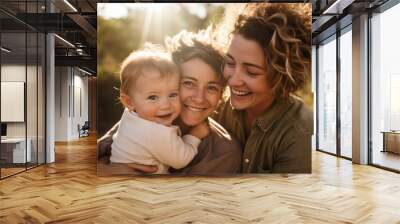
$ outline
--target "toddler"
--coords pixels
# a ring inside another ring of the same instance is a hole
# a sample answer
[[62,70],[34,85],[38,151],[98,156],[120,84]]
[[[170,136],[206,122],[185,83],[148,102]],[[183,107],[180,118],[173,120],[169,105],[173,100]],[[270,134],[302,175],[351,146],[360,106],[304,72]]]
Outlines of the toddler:
[[181,105],[179,97],[179,89],[180,77],[178,69],[171,59],[169,54],[155,49],[149,49],[131,53],[122,63],[120,74],[121,83],[120,90],[120,99],[125,109],[122,116],[118,130],[113,136],[113,140],[110,161],[116,163],[136,163],[146,165],[156,165],[158,168],[157,174],[163,174],[168,173],[169,166],[178,169],[185,167],[193,158],[197,153],[197,147],[206,134],[201,126],[193,128],[188,135],[180,137],[180,128],[171,124],[178,116],[181,110]]

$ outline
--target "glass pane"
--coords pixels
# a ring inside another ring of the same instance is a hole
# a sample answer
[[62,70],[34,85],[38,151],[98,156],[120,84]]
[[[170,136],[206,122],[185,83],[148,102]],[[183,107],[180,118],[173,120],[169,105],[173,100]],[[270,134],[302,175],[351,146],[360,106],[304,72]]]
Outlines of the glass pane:
[[352,34],[351,30],[343,34],[340,38],[340,70],[341,68],[340,77],[340,104],[341,136],[341,155],[347,157],[352,158]]
[[400,64],[398,60],[398,52],[400,52],[400,46],[398,42],[400,34],[397,29],[392,28],[397,27],[400,20],[400,5],[397,5],[392,8],[380,14],[374,15],[371,20],[372,30],[372,55],[372,78],[371,82],[372,94],[371,104],[372,136],[372,163],[394,169],[400,170],[400,105],[399,101],[400,89]]
[[27,64],[27,92],[26,96],[27,106],[27,141],[30,146],[30,157],[27,164],[28,168],[32,167],[37,165],[37,134],[38,130],[37,117],[38,113],[37,109],[37,91],[38,69],[37,65],[38,61],[38,48],[37,50],[38,42],[38,37],[36,32],[28,32],[27,35],[27,54],[28,52],[27,59],[28,59]]
[[7,133],[2,133],[1,148],[1,154],[2,178],[21,171],[25,170],[26,161],[30,159],[30,148],[26,141],[25,105],[26,75],[26,36],[25,32],[16,33],[10,32],[3,32],[1,35],[1,44],[2,48],[7,50],[1,50],[1,121]]
[[318,108],[318,149],[332,153],[336,153],[336,41],[334,37],[333,40],[329,42],[319,46],[318,51]]
[[[34,166],[45,161],[45,141],[44,137],[45,129],[45,77],[44,73],[45,57],[45,36],[28,27],[22,22],[10,17],[0,11],[1,53],[2,57],[1,62],[2,101],[1,112],[6,115],[2,117],[2,142],[0,150],[0,156],[1,178],[7,176]],[[39,1],[1,1],[0,6],[5,10],[23,21],[30,13],[33,19],[38,19],[33,14],[45,12],[45,0]],[[4,96],[6,100],[2,100]]]

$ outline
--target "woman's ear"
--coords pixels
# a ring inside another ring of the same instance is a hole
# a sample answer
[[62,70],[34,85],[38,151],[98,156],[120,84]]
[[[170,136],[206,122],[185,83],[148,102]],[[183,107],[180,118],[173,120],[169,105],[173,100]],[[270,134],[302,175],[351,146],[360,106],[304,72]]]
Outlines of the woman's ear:
[[128,109],[129,111],[133,111],[134,109],[134,105],[132,99],[127,95],[123,93],[121,93],[120,96],[120,100],[124,107]]

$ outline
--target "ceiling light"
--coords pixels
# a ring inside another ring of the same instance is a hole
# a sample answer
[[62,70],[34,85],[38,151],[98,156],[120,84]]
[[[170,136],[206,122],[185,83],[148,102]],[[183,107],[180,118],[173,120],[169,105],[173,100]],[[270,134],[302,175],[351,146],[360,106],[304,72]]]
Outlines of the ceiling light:
[[336,14],[342,14],[344,9],[346,8],[354,2],[356,0],[337,0],[332,4],[322,13],[323,15]]
[[73,48],[75,48],[75,45],[74,45],[65,39],[60,36],[56,34],[53,35],[68,45]]
[[82,69],[78,67],[78,71],[79,70],[84,73],[90,76],[92,76],[92,74],[87,71]]
[[77,48],[76,51],[78,55],[87,55],[85,51],[84,53],[84,50],[80,48]]
[[79,12],[78,11],[71,3],[66,0],[63,1],[75,12]]
[[1,51],[3,51],[7,53],[10,53],[12,51],[4,47],[1,47]]

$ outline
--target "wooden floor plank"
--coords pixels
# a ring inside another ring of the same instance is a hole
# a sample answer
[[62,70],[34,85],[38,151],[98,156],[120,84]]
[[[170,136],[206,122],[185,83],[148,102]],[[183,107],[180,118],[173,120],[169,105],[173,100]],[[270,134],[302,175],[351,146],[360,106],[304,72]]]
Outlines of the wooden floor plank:
[[56,163],[42,166],[0,181],[0,223],[400,223],[400,175],[372,167],[353,164],[349,161],[318,152],[313,152],[313,173],[298,175],[241,175],[237,177],[163,177],[159,178],[118,176],[114,177],[97,177],[96,172],[96,137],[88,137],[75,142],[56,144]]

